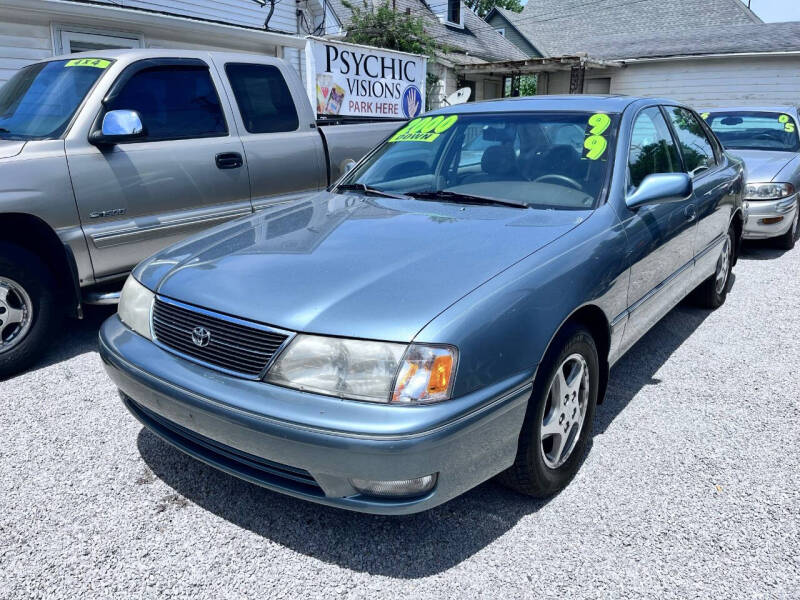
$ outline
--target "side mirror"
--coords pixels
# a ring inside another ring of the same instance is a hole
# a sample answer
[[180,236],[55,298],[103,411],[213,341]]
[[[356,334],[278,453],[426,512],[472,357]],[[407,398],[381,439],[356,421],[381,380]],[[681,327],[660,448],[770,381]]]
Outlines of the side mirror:
[[139,113],[133,110],[113,110],[106,113],[103,119],[101,131],[96,130],[91,133],[90,138],[90,142],[97,145],[111,145],[123,142],[133,141],[145,137],[145,131]]
[[689,175],[685,173],[659,173],[648,175],[640,184],[636,191],[626,197],[626,205],[633,210],[645,205],[653,205],[684,201],[693,194],[693,184]]
[[351,159],[347,159],[342,162],[341,169],[340,169],[342,174],[345,174],[352,170],[357,164],[355,160]]

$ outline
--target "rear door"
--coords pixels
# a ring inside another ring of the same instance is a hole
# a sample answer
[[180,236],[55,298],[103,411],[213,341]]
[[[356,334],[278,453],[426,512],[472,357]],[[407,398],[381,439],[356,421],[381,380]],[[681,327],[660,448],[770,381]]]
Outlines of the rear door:
[[236,117],[248,164],[253,208],[257,210],[276,203],[297,199],[326,187],[328,179],[326,158],[322,139],[301,84],[296,77],[289,78],[282,65],[276,62],[264,61],[244,62],[238,57],[229,59],[215,58],[217,67],[226,79],[226,87],[238,110]]
[[119,109],[139,111],[147,135],[144,139],[102,148],[89,144],[85,137],[67,140],[66,151],[79,211],[88,242],[95,275],[99,279],[124,274],[142,259],[189,235],[239,215],[251,213],[250,192],[242,143],[237,137],[230,106],[222,102],[218,77],[203,60],[194,58],[178,59],[147,59],[133,63],[123,71],[110,89],[99,123],[105,111]]
[[697,115],[684,107],[668,106],[664,108],[668,116],[681,152],[685,170],[693,178],[697,225],[693,248],[697,262],[690,285],[697,285],[714,271],[731,218],[733,203],[730,198],[734,188],[735,174],[733,167],[727,163],[722,152],[709,133],[706,126]]
[[[634,343],[684,296],[687,282],[693,263],[693,247],[696,220],[694,198],[685,201],[641,207],[635,210],[628,209],[623,218],[631,255],[631,274],[629,292],[629,318],[624,334],[623,345],[625,350]],[[645,178],[650,174],[679,172],[683,169],[677,146],[660,107],[648,107],[639,112],[633,125],[629,149],[627,195],[633,193]]]

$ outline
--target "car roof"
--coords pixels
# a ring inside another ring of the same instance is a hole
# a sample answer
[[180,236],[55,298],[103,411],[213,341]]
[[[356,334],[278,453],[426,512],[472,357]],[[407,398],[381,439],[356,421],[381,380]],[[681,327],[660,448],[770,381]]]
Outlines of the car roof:
[[619,95],[590,95],[576,94],[574,95],[549,95],[495,99],[440,108],[427,114],[512,112],[539,111],[578,111],[620,113],[633,104],[642,101],[653,104],[683,105],[673,100],[654,98],[647,98]]

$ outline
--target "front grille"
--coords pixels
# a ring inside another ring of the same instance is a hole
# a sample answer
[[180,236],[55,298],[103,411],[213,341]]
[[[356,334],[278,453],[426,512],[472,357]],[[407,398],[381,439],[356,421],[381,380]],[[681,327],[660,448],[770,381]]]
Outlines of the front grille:
[[[155,339],[161,344],[183,356],[223,370],[227,372],[252,378],[259,377],[276,352],[288,338],[288,334],[262,325],[228,317],[158,297],[155,302],[153,312],[153,331]],[[203,334],[196,336],[194,331],[201,328],[209,334],[206,341]],[[195,337],[199,338],[200,344],[195,341]]]
[[162,417],[123,394],[123,400],[130,411],[144,424],[164,439],[195,456],[246,479],[260,483],[276,485],[316,496],[324,496],[324,492],[310,473],[303,469],[271,461],[239,450],[206,437]]

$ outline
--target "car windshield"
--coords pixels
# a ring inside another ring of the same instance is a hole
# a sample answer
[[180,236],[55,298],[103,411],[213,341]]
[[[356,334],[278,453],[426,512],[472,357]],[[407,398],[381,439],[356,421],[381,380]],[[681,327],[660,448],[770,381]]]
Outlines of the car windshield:
[[63,134],[76,110],[88,92],[111,63],[108,59],[84,58],[33,64],[18,71],[0,90],[0,139],[14,139],[21,140],[58,138]]
[[704,118],[726,148],[735,149],[772,150],[794,152],[800,151],[800,140],[795,119],[788,113],[759,111],[728,111],[724,112],[703,113]]
[[618,116],[604,113],[535,111],[526,113],[475,113],[428,116],[413,120],[390,137],[369,157],[342,180],[339,188],[436,200],[491,203],[550,209],[585,210],[595,208],[608,183],[615,141]]

